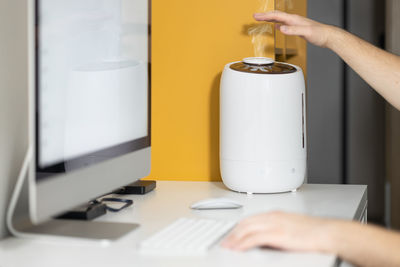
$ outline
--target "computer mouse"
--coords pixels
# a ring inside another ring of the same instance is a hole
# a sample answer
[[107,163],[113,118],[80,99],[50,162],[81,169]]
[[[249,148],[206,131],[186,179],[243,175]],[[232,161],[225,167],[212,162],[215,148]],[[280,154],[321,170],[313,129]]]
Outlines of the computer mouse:
[[220,197],[222,198],[213,198],[202,200],[194,203],[189,207],[192,209],[202,210],[215,209],[235,209],[243,207],[240,203],[234,200],[226,198]]

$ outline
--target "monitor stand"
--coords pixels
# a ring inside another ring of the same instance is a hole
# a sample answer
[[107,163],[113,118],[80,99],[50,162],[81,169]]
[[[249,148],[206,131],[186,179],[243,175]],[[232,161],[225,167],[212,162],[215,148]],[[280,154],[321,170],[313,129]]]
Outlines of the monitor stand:
[[9,231],[14,235],[18,237],[47,237],[52,236],[56,238],[64,237],[73,238],[79,238],[101,240],[116,240],[139,226],[138,224],[128,223],[103,222],[97,221],[66,220],[54,219],[38,224],[34,224],[30,218],[29,203],[29,183],[27,177],[28,167],[32,157],[32,150],[30,147],[27,152],[14,189],[7,212],[6,218]]

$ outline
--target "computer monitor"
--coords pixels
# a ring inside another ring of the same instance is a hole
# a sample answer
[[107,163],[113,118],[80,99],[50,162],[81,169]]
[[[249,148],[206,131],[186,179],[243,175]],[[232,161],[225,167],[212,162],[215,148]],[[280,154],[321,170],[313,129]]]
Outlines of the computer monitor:
[[29,172],[29,207],[31,220],[36,224],[40,223],[73,207],[148,175],[150,171],[150,8],[148,0],[34,0],[35,34],[31,35],[34,40],[35,48],[32,52],[31,76],[30,141],[33,146],[33,158]]

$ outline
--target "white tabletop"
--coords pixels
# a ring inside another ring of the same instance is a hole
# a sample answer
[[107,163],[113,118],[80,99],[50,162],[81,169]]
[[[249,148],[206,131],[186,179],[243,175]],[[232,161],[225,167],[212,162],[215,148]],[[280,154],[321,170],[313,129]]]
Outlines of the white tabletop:
[[[281,210],[313,215],[346,219],[351,220],[360,220],[366,204],[366,186],[356,185],[318,185],[308,184],[304,185],[296,192],[276,194],[263,194],[249,195],[237,193],[227,190],[222,183],[214,182],[184,182],[158,181],[156,190],[146,195],[122,196],[118,197],[130,198],[134,200],[134,205],[116,214],[109,213],[97,220],[108,221],[139,223],[140,227],[115,242],[85,241],[78,239],[67,240],[63,239],[32,239],[10,238],[0,241],[0,267],[25,266],[75,266],[207,266],[276,266],[335,266],[337,258],[333,255],[326,255],[311,253],[292,253],[262,249],[257,249],[244,253],[228,251],[217,246],[204,256],[164,256],[144,255],[137,251],[137,244],[145,238],[181,217],[208,218],[230,220],[238,220],[252,214],[274,210]],[[199,211],[188,209],[193,202],[207,198],[222,196],[237,200],[245,206],[241,209],[235,210],[217,210]]]

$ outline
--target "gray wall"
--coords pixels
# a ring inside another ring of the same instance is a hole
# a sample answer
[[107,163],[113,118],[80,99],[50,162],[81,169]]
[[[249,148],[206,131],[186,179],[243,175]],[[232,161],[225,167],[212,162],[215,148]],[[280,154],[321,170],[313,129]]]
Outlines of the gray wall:
[[[394,107],[387,103],[386,107],[386,176],[387,180],[390,184],[390,193],[386,196],[387,204],[385,209],[389,211],[385,215],[388,226],[395,229],[400,230],[400,164],[399,166],[400,159],[400,111],[395,109]],[[386,48],[391,52],[400,55],[400,1],[396,0],[386,0]]]
[[[382,221],[384,216],[384,195],[385,173],[385,101],[352,70],[348,67],[347,72],[347,88],[348,108],[347,125],[347,182],[353,184],[368,184],[369,211],[369,217],[378,221]],[[379,0],[353,0],[349,2],[348,14],[348,30],[365,40],[378,46],[380,45],[380,40],[384,31],[385,22],[384,17],[384,5],[385,1]]]
[[5,222],[5,215],[9,199],[27,148],[27,83],[26,79],[27,73],[27,49],[26,26],[27,22],[26,11],[26,0],[0,0],[0,238],[4,237],[7,233]]
[[[307,71],[308,140],[308,160],[309,164],[308,173],[308,183],[341,183],[343,167],[342,160],[343,155],[342,146],[343,139],[342,134],[342,112],[343,98],[342,94],[343,76],[343,62],[338,56],[326,48],[321,48],[308,44]],[[343,7],[342,0],[308,0],[308,16],[318,21],[338,26],[343,28]]]
[[[324,49],[309,45],[307,62],[308,74],[308,129],[309,177],[308,182],[315,183],[340,183],[367,184],[369,197],[369,217],[376,221],[382,221],[384,208],[384,183],[385,179],[384,150],[384,100],[353,71],[344,65],[342,61],[328,49]],[[380,34],[384,32],[384,1],[378,0],[308,0],[308,16],[319,21],[347,28],[351,32],[378,46]]]

